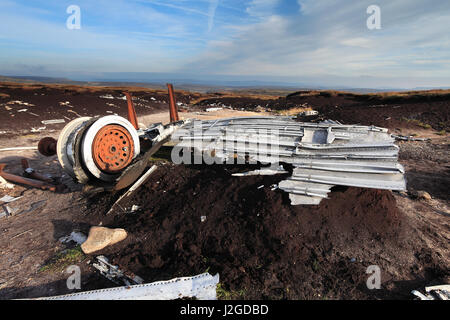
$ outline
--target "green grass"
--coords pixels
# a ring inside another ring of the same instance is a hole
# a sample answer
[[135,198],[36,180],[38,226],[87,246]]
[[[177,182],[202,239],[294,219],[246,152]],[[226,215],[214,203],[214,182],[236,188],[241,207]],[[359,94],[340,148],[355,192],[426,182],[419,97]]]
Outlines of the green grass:
[[420,122],[419,121],[418,125],[423,128],[426,129],[431,129],[431,125]]
[[436,133],[437,135],[441,135],[442,136],[446,134],[446,130],[442,130]]
[[76,248],[64,250],[58,253],[46,264],[39,269],[38,272],[60,272],[65,270],[68,266],[76,264],[82,261],[86,257],[82,251],[80,246],[74,247]]
[[217,298],[220,300],[235,300],[244,299],[245,295],[246,295],[245,290],[242,289],[237,291],[231,290],[226,290],[221,282],[217,286],[216,290]]
[[316,272],[319,270],[320,266],[319,262],[316,258],[313,262],[312,267],[313,271]]
[[419,120],[415,119],[409,119],[404,117],[401,119],[410,123],[412,123],[416,125],[425,129],[430,129],[432,128],[431,125],[424,123]]
[[163,145],[150,159],[150,161],[157,161],[166,162],[170,162],[172,161],[171,158],[172,147],[170,146],[165,146]]

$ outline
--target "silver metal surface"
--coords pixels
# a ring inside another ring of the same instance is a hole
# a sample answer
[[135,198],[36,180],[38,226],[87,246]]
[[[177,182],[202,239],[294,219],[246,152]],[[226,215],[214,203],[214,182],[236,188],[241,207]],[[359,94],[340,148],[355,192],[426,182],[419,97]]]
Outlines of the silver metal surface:
[[386,129],[373,126],[343,125],[334,121],[326,121],[319,123],[307,123],[297,122],[291,117],[273,117],[251,117],[219,119],[193,122],[183,127],[171,137],[174,143],[188,152],[193,150],[202,154],[214,154],[215,159],[224,163],[234,159],[244,159],[266,163],[285,162],[293,165],[294,169],[291,177],[279,183],[279,188],[290,193],[291,204],[319,204],[327,195],[334,185],[338,185],[395,190],[406,190],[403,167],[397,162],[399,148],[394,144],[395,140]]

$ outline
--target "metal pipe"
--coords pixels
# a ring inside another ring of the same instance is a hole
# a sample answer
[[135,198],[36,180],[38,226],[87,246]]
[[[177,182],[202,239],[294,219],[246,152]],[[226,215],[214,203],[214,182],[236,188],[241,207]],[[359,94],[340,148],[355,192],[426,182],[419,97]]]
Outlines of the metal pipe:
[[51,156],[55,155],[56,153],[57,140],[51,137],[45,137],[40,140],[38,146],[38,151],[43,155],[48,157]]
[[49,183],[53,183],[53,179],[47,177],[38,173],[32,168],[29,165],[27,159],[23,158],[25,159],[21,159],[22,167],[24,169],[25,175],[33,179],[40,180]]
[[0,176],[7,180],[21,184],[23,184],[34,187],[44,190],[56,191],[56,186],[52,185],[50,185],[42,181],[26,178],[8,173],[4,172],[3,170],[6,165],[7,164],[0,164]]
[[178,111],[176,105],[175,97],[174,93],[173,86],[172,84],[167,84],[169,97],[169,102],[170,118],[170,122],[174,122],[179,121]]
[[132,98],[131,94],[128,92],[124,92],[125,95],[127,99],[128,111],[128,119],[135,129],[138,130],[139,128],[137,117]]

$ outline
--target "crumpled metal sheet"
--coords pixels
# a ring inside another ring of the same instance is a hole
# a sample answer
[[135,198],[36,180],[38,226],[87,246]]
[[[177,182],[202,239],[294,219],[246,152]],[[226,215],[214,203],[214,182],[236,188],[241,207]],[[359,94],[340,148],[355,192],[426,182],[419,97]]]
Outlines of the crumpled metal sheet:
[[195,298],[201,300],[217,300],[216,289],[219,282],[219,274],[213,276],[207,273],[196,275],[197,276],[176,278],[171,280],[155,282],[146,284],[120,287],[83,292],[66,295],[43,298],[39,298],[36,300],[170,300],[186,298]]
[[414,289],[411,293],[421,300],[450,300],[450,285],[446,284],[448,285],[440,285],[428,287],[425,288],[426,294],[422,294],[422,293]]
[[254,162],[276,164],[282,162],[290,164],[294,167],[292,176],[280,183],[278,188],[290,193],[291,204],[320,204],[334,185],[338,185],[393,190],[406,190],[403,167],[397,162],[399,148],[394,144],[395,140],[387,129],[373,126],[345,125],[331,121],[316,123],[298,122],[289,117],[271,117],[248,117],[198,121],[185,125],[172,136],[172,140],[177,143],[176,147],[188,151],[192,150],[204,155],[211,155],[216,163],[229,163],[229,160],[240,160],[245,159]]

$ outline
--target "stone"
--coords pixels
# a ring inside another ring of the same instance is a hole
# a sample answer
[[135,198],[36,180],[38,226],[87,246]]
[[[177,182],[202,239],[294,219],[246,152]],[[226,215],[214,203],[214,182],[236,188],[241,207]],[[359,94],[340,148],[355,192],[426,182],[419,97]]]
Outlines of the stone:
[[432,199],[431,195],[428,192],[424,191],[418,191],[417,194],[419,199],[430,200]]
[[127,232],[123,229],[117,228],[119,229],[110,229],[105,227],[95,226],[91,228],[87,239],[81,246],[81,248],[85,254],[89,254],[100,250],[106,247],[117,243],[123,240],[127,237]]
[[427,201],[432,199],[431,195],[428,192],[424,191],[412,191],[410,193],[412,197],[420,200],[422,199]]

